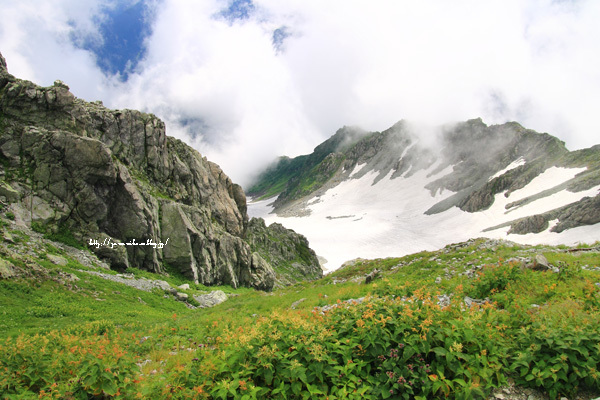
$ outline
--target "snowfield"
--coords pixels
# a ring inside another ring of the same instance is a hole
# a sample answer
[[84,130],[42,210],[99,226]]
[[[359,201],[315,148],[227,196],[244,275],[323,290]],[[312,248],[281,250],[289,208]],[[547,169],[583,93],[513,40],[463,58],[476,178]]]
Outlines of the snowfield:
[[[563,244],[592,243],[600,240],[600,224],[570,229],[560,233],[549,232],[555,220],[545,232],[523,235],[507,234],[509,227],[483,232],[483,230],[516,219],[549,211],[579,200],[587,196],[596,196],[600,190],[600,185],[585,191],[574,193],[564,190],[509,210],[505,208],[507,204],[535,195],[569,180],[586,168],[550,168],[533,180],[530,184],[506,197],[504,192],[497,194],[493,205],[487,210],[474,213],[465,212],[456,207],[436,215],[424,215],[425,211],[438,202],[452,195],[451,191],[445,190],[432,196],[430,191],[424,188],[426,184],[451,172],[452,166],[432,176],[426,176],[437,167],[435,163],[427,170],[422,170],[409,177],[390,179],[391,173],[373,186],[377,173],[371,171],[358,179],[349,179],[330,189],[322,196],[309,199],[307,208],[311,211],[309,216],[283,218],[271,213],[273,199],[248,203],[248,213],[250,217],[263,217],[267,224],[277,222],[306,236],[316,253],[327,260],[323,267],[326,273],[337,269],[346,261],[357,258],[377,258],[401,256],[425,250],[436,250],[446,245],[478,237],[501,238],[525,244]],[[515,160],[503,173],[522,164],[524,160]],[[364,166],[360,165],[354,169],[351,177]]]

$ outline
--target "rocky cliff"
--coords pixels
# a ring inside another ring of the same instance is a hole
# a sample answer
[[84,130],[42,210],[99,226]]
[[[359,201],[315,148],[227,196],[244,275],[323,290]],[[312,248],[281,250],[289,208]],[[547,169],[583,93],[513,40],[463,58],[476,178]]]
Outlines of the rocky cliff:
[[251,218],[247,235],[247,240],[251,247],[273,266],[275,271],[275,286],[282,287],[301,280],[314,280],[323,277],[323,271],[316,254],[309,246],[308,240],[304,236],[296,234],[293,230],[287,229],[283,225],[276,223],[266,226],[263,218]]
[[133,267],[160,272],[165,264],[180,271],[192,280],[208,285],[223,284],[269,290],[273,287],[275,274],[271,266],[244,240],[248,224],[245,194],[239,185],[233,183],[219,167],[182,142],[166,135],[164,123],[155,116],[132,110],[109,110],[99,102],[89,103],[75,97],[64,83],[57,81],[50,87],[40,87],[31,82],[18,79],[8,73],[5,60],[0,56],[0,197],[11,207],[18,222],[44,232],[68,235],[78,242],[88,244],[91,239],[100,244],[88,247],[111,263],[112,267],[122,269]]

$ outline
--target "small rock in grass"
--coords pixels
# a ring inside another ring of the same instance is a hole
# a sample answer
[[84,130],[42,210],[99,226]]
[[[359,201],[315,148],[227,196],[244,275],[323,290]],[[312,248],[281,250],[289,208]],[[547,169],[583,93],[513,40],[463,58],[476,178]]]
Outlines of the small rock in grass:
[[180,301],[187,301],[188,298],[188,294],[179,292],[176,292],[175,295],[176,299]]
[[304,298],[302,298],[298,300],[293,303],[290,308],[295,310],[299,304],[300,304],[307,299]]
[[10,278],[16,275],[16,274],[11,263],[5,260],[0,259],[0,278],[5,279]]

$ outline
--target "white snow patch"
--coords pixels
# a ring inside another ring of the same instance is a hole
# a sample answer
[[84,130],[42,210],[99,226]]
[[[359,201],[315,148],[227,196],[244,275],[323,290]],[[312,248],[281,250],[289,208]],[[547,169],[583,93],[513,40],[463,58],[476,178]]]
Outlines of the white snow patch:
[[266,219],[275,214],[270,214],[274,208],[272,205],[276,199],[276,197],[272,197],[267,199],[261,200],[254,200],[249,198],[247,202],[248,210],[249,217],[253,217]]
[[366,164],[367,163],[363,163],[361,164],[357,164],[349,176],[349,178],[351,178],[359,172]]
[[499,171],[488,179],[488,181],[490,181],[495,178],[501,176],[507,172],[518,167],[526,164],[525,158],[521,157],[514,161],[505,168]]
[[535,178],[527,185],[523,188],[515,191],[511,194],[512,201],[514,201],[537,194],[542,191],[552,188],[573,178],[578,174],[588,169],[587,167],[579,168],[571,168],[551,167],[546,170]]
[[[392,172],[376,184],[371,185],[378,172],[370,171],[361,178],[347,180],[324,193],[317,202],[309,204],[311,215],[307,217],[282,218],[265,211],[270,200],[249,204],[249,215],[262,216],[268,224],[277,222],[306,236],[316,253],[329,261],[324,266],[326,273],[335,270],[345,261],[359,257],[366,258],[396,257],[425,250],[436,250],[448,244],[483,236],[506,239],[521,243],[575,244],[579,242],[590,243],[600,240],[600,224],[566,230],[558,234],[548,230],[539,234],[519,235],[507,235],[508,227],[482,233],[484,229],[525,216],[539,214],[579,200],[586,196],[596,196],[600,186],[582,192],[572,193],[565,190],[513,210],[507,214],[505,207],[508,203],[530,196],[569,180],[584,169],[549,168],[525,187],[512,193],[509,198],[502,194],[497,194],[493,205],[487,210],[475,213],[467,213],[455,207],[442,213],[431,215],[424,214],[432,205],[454,194],[449,190],[433,195],[423,187],[433,180],[434,176],[426,177],[437,165],[433,165],[427,170],[422,170],[407,178],[390,179]],[[435,176],[448,174],[452,170],[451,165]],[[352,218],[330,218],[350,215],[356,216]]]

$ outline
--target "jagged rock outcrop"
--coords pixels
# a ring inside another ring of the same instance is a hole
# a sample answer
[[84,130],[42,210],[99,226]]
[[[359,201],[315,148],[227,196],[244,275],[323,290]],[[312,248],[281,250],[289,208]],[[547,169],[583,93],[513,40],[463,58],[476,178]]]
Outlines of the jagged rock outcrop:
[[309,280],[320,279],[323,275],[323,271],[315,253],[309,246],[308,240],[304,236],[284,227],[276,222],[266,227],[264,219],[260,218],[252,218],[249,223],[247,234],[247,240],[253,250],[272,265],[275,272],[275,285],[280,287],[288,285],[301,280]]
[[82,244],[95,239],[101,244],[90,248],[117,268],[135,267],[160,272],[164,262],[176,268],[191,279],[206,285],[225,284],[270,290],[274,283],[274,274],[270,265],[244,241],[248,221],[245,195],[241,187],[233,183],[219,167],[182,142],[166,135],[164,123],[155,116],[132,110],[109,110],[99,102],[89,103],[75,97],[64,83],[57,81],[52,87],[41,87],[8,74],[5,60],[0,56],[0,194],[15,212],[18,221],[42,231],[71,235]]

